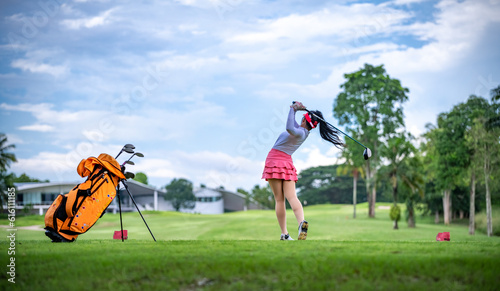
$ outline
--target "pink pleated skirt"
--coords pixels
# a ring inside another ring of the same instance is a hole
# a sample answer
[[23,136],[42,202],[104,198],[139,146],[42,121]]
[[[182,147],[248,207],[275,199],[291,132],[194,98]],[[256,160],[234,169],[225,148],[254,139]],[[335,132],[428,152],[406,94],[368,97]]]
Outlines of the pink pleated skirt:
[[275,149],[271,149],[266,159],[262,179],[268,180],[269,179],[277,179],[288,180],[298,182],[297,173],[296,169],[293,164],[292,157],[289,155],[281,151]]

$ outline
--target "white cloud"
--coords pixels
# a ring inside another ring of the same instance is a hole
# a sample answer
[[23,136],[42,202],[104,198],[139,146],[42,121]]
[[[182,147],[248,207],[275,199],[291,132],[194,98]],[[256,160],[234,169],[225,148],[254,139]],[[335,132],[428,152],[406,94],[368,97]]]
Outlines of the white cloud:
[[338,156],[339,150],[332,146],[327,152],[323,153],[321,151],[317,146],[313,145],[305,148],[299,149],[299,155],[307,157],[304,159],[294,159],[294,164],[298,172],[311,167],[324,166],[337,164],[339,159]]
[[64,110],[58,111],[53,109],[55,104],[43,103],[35,104],[25,103],[14,105],[3,103],[0,106],[0,107],[6,110],[27,112],[32,113],[37,120],[39,124],[43,124],[57,126],[64,124],[77,123],[81,123],[82,117],[92,118],[97,116],[94,115],[99,115],[98,111],[83,110],[79,111],[74,111]]
[[200,29],[198,25],[196,24],[183,24],[178,26],[179,31],[184,32],[188,32],[194,35],[201,35],[206,34],[206,31]]
[[425,2],[431,0],[394,0],[391,2],[395,5],[408,5],[412,4]]
[[50,132],[55,130],[55,128],[53,126],[45,124],[35,124],[31,125],[23,126],[19,127],[20,130],[34,131],[43,132]]
[[48,179],[52,181],[76,181],[80,178],[76,171],[76,169],[80,160],[74,162],[77,163],[68,163],[67,154],[63,153],[47,152],[41,152],[34,156],[29,158],[18,158],[18,162],[11,165],[12,171],[18,174],[25,173],[29,176],[38,178],[43,180]]
[[189,177],[188,173],[183,173],[182,170],[174,166],[172,162],[164,157],[153,158],[147,157],[137,161],[135,161],[137,167],[128,166],[128,170],[133,170],[137,172],[144,172],[147,174],[148,178],[152,178],[158,180],[162,180],[167,181],[175,177]]
[[59,58],[63,53],[61,49],[45,49],[30,49],[26,51],[24,58],[13,59],[10,63],[10,66],[13,68],[19,69],[25,72],[44,74],[48,74],[53,76],[57,78],[63,76],[67,76],[70,71],[66,61],[62,61]]
[[7,144],[15,144],[13,145],[23,144],[25,143],[22,138],[15,134],[6,134],[7,138]]
[[[335,65],[326,79],[314,84],[282,83],[268,83],[267,87],[259,91],[260,95],[266,98],[284,98],[293,94],[318,98],[331,98],[336,96],[340,90],[339,85],[345,82],[342,74],[357,71],[366,63],[377,65],[383,64],[389,74],[394,78],[400,79],[404,87],[409,87],[413,98],[420,101],[412,104],[412,108],[422,106],[422,102],[434,98],[429,93],[429,88],[434,87],[435,78],[430,77],[445,73],[447,75],[462,64],[465,58],[469,58],[480,41],[484,37],[484,27],[489,23],[500,22],[500,18],[496,18],[492,15],[500,15],[500,7],[492,7],[483,1],[467,1],[463,2],[449,1],[444,1],[437,7],[441,10],[436,14],[436,23],[417,23],[406,26],[397,24],[391,29],[400,33],[411,34],[430,42],[418,48],[386,43],[377,43],[352,47],[348,46],[338,49],[338,55],[344,54],[345,62]],[[422,129],[428,117],[416,112],[410,116],[419,116],[419,122],[412,118],[412,123],[418,124]],[[438,99],[434,99],[425,106],[436,103]],[[438,115],[439,111],[428,113],[432,116]],[[420,132],[414,129],[413,134]],[[471,91],[463,95],[475,93]],[[283,58],[282,54],[277,58]]]
[[169,70],[173,69],[188,70],[199,71],[206,67],[214,67],[220,64],[221,60],[217,57],[200,57],[189,55],[176,55],[178,56],[173,56],[168,59],[163,61],[159,66],[163,69]]
[[262,20],[257,23],[257,31],[238,34],[228,39],[228,42],[248,44],[263,43],[269,44],[271,42],[277,43],[283,40],[291,39],[300,42],[305,42],[318,37],[332,36],[336,36],[343,41],[362,36],[366,37],[375,34],[382,33],[385,28],[399,23],[411,17],[411,15],[403,11],[391,9],[383,5],[363,4],[354,4],[350,6],[344,6],[336,5],[331,8],[303,15],[298,14],[294,14],[274,20]]
[[51,75],[55,77],[59,77],[66,74],[68,72],[68,68],[65,66],[55,66],[43,63],[39,63],[35,61],[31,60],[23,59],[14,60],[10,65],[14,68],[18,68],[24,71],[28,71],[32,73],[43,73]]
[[[125,109],[120,107],[118,111],[114,111],[112,106],[94,110],[82,109],[70,111],[66,109],[62,110],[55,110],[53,105],[45,103],[39,104],[27,104],[11,105],[3,103],[0,106],[3,110],[30,112],[36,119],[35,124],[21,126],[19,129],[44,132],[50,132],[54,143],[58,145],[64,145],[74,146],[82,141],[104,143],[132,140],[138,140],[154,142],[166,142],[170,141],[183,142],[190,142],[201,137],[211,138],[213,134],[206,128],[228,129],[234,127],[234,117],[227,117],[224,107],[197,100],[193,102],[186,102],[186,109],[175,109],[165,105],[160,107],[155,103],[145,103],[130,101]],[[137,106],[142,106],[141,110],[137,110]],[[127,108],[127,112],[121,112]]]
[[234,190],[239,187],[250,189],[256,184],[262,183],[261,178],[263,166],[261,161],[254,161],[241,156],[234,156],[221,152],[205,151],[193,152],[175,151],[171,156],[173,165],[175,165],[174,170],[185,174],[192,179],[195,184],[203,183],[209,187],[214,187],[223,186],[227,189]]
[[0,108],[7,110],[15,111],[32,112],[36,112],[41,111],[50,110],[53,106],[54,105],[46,103],[36,104],[32,104],[24,103],[15,105],[11,105],[6,103],[2,103],[1,105],[0,103]]
[[62,21],[61,20],[61,24],[69,29],[77,30],[83,27],[86,28],[92,28],[110,23],[111,21],[111,16],[115,9],[110,9],[108,10],[103,12],[98,16],[84,18],[74,19],[66,19]]
[[210,1],[204,0],[176,0],[174,1],[182,5],[195,7],[198,8],[212,8],[212,3],[215,1],[219,1],[217,0],[208,0]]
[[107,153],[114,157],[118,153],[122,146],[100,143],[91,143],[86,140],[75,145],[74,147],[68,146],[66,150],[56,152],[49,150],[45,151],[41,151],[37,154],[28,158],[19,158],[17,163],[12,164],[12,171],[18,174],[26,173],[30,176],[45,180],[48,179],[51,181],[78,181],[82,179],[77,173],[76,169],[81,160],[92,156],[96,157],[101,153]]

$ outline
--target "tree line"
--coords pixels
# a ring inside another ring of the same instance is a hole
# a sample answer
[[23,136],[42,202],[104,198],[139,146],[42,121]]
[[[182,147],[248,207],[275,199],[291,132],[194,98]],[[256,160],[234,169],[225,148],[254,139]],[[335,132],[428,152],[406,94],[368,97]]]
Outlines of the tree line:
[[[453,106],[450,111],[439,114],[435,124],[426,124],[426,132],[417,138],[407,131],[404,121],[404,103],[408,101],[409,89],[402,86],[400,81],[389,76],[382,65],[376,66],[366,64],[359,71],[343,75],[347,81],[340,86],[342,90],[334,100],[333,114],[352,136],[372,149],[372,159],[364,161],[358,146],[347,139],[347,147],[341,155],[345,162],[341,166],[342,171],[351,173],[355,181],[359,176],[365,179],[366,196],[369,206],[369,217],[375,217],[375,204],[379,193],[391,192],[393,204],[390,215],[395,221],[395,229],[401,213],[397,203],[404,200],[407,210],[408,223],[410,227],[415,225],[415,207],[421,205],[438,218],[442,212],[444,224],[449,224],[457,214],[461,217],[470,216],[470,233],[474,234],[474,213],[480,209],[486,209],[487,217],[487,235],[492,236],[492,196],[498,205],[499,199],[499,180],[492,177],[498,177],[500,166],[500,116],[499,112],[500,86],[492,90],[490,98],[472,95],[465,101]],[[481,193],[482,199],[478,199],[477,193]]]

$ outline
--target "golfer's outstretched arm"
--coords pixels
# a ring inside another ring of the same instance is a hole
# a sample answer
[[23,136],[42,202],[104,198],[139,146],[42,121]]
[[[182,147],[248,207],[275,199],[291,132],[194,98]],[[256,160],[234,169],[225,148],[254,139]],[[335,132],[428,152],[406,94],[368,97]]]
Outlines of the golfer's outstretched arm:
[[304,135],[304,132],[297,123],[295,119],[295,112],[294,108],[290,108],[290,110],[288,116],[286,127],[287,132],[291,135],[299,137]]

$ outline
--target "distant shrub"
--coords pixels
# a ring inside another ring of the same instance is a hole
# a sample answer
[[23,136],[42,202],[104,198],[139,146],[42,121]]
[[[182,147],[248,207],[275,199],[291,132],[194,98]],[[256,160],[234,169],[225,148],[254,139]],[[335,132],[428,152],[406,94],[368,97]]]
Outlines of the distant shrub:
[[400,207],[396,205],[392,205],[390,209],[390,211],[389,216],[392,221],[399,221],[401,217],[401,211]]

